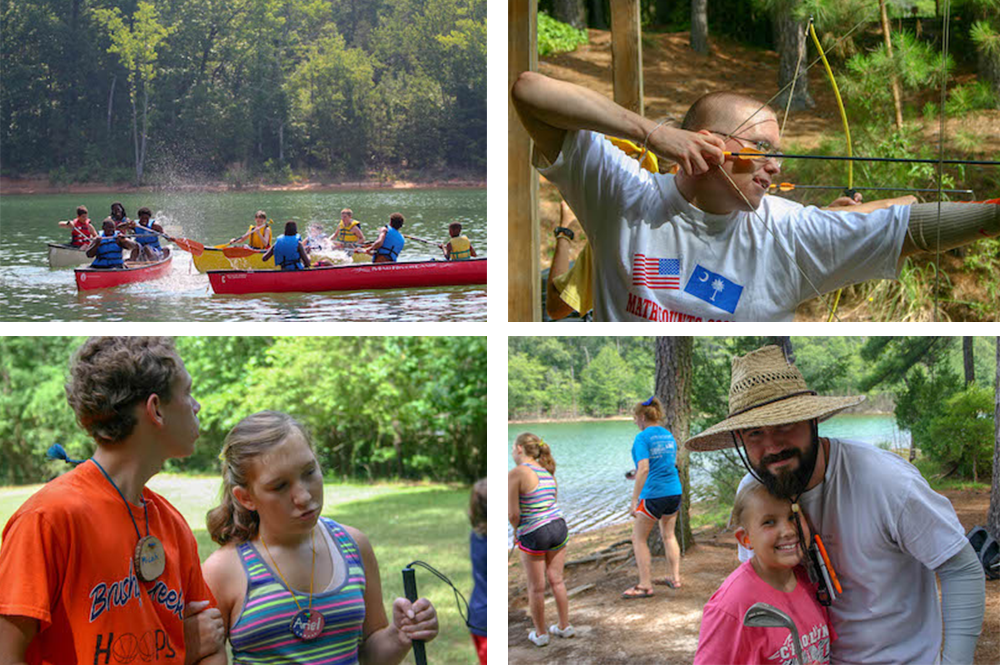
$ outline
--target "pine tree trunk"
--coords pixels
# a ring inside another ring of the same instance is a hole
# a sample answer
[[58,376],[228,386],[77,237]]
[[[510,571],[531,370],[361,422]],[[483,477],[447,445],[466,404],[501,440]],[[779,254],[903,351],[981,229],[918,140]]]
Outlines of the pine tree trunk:
[[590,10],[589,8],[590,23],[591,27],[602,30],[608,29],[608,20],[605,14],[604,7],[604,0],[589,0]]
[[775,44],[779,53],[779,69],[778,88],[783,89],[792,82],[798,69],[799,77],[791,88],[782,92],[773,102],[775,106],[784,109],[788,104],[788,94],[792,94],[790,110],[799,111],[815,107],[815,102],[810,95],[808,79],[803,73],[808,65],[806,58],[807,53],[805,24],[795,20],[789,11],[778,8],[772,17]]
[[995,384],[995,445],[993,463],[991,498],[987,516],[986,529],[995,539],[1000,540],[1000,337],[996,337],[996,358],[997,364]]
[[975,381],[974,370],[974,361],[973,348],[974,338],[966,335],[963,339],[963,352],[965,379],[965,386],[967,387]]
[[136,178],[136,185],[138,186],[141,180],[141,170],[139,154],[138,124],[136,107],[135,105],[134,94],[131,96],[131,100],[133,116],[133,138],[135,158]]
[[[655,393],[663,405],[665,414],[664,425],[673,435],[678,444],[677,464],[683,490],[679,517],[675,527],[675,533],[682,552],[686,552],[694,544],[690,523],[690,494],[688,452],[682,447],[690,433],[690,396],[692,377],[693,337],[657,337],[655,354],[656,362]],[[658,548],[661,554],[663,550],[661,541]]]
[[691,0],[691,32],[690,43],[692,50],[702,55],[708,55],[708,32],[707,9],[707,0]]
[[[881,23],[884,41],[885,42],[887,54],[891,61],[893,54],[890,32],[890,26],[888,20],[885,0],[880,0],[880,5]],[[894,73],[891,77],[891,88],[893,96],[895,113],[895,121],[897,129],[902,129],[903,125],[900,94],[898,82]]]
[[779,346],[782,350],[787,363],[794,364],[795,358],[793,348],[789,336],[784,336],[782,337],[769,337],[770,343]]
[[577,29],[581,29],[586,28],[586,10],[583,0],[553,0],[553,17],[560,21],[568,24]]

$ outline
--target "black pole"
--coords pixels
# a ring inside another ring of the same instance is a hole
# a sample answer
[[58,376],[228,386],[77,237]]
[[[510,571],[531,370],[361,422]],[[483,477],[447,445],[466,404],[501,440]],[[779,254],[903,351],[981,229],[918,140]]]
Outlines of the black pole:
[[[411,567],[404,567],[402,571],[405,597],[412,603],[418,599],[415,577],[415,570]],[[416,665],[426,665],[427,662],[424,642],[421,640],[412,640],[413,651]]]
[[961,164],[984,165],[1000,165],[1000,161],[976,160],[949,160],[906,158],[851,157],[839,156],[806,155],[773,153],[747,153],[735,152],[729,154],[734,157],[752,160],[760,158],[793,159],[808,159],[842,161],[889,162],[912,163],[940,164],[957,165]]

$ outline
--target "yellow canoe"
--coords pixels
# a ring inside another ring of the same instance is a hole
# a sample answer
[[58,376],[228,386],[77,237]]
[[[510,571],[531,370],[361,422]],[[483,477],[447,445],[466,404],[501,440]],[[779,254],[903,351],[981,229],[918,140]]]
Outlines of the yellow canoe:
[[[197,256],[192,255],[194,264],[197,270],[202,273],[212,270],[238,269],[271,270],[275,269],[273,258],[265,262],[261,259],[266,250],[260,250],[253,255],[247,257],[235,258],[226,257],[221,248],[206,246],[203,253]],[[339,253],[332,255],[316,252],[311,255],[312,260],[326,259],[332,263],[336,264],[344,262],[343,254]],[[355,252],[352,257],[354,263],[371,263],[371,255],[363,252]]]
[[250,256],[238,258],[229,258],[225,256],[222,249],[206,246],[203,253],[197,256],[193,255],[193,261],[197,270],[204,273],[209,270],[240,269],[254,269],[258,270],[269,269],[275,269],[273,258],[266,262],[261,259],[266,250],[262,250]]

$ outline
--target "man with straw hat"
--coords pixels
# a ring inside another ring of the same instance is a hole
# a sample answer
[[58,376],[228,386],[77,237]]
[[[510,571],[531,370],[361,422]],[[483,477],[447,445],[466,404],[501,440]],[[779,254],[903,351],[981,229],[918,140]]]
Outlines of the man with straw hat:
[[[810,516],[811,533],[819,535],[839,583],[831,585],[830,615],[838,639],[832,643],[832,662],[865,663],[971,663],[984,616],[985,592],[983,571],[950,502],[932,490],[917,470],[897,455],[860,442],[818,436],[818,423],[864,400],[863,396],[826,397],[809,390],[800,372],[775,345],[733,359],[728,418],[686,441],[689,451],[710,451],[735,447],[749,473],[741,483],[741,487],[756,478],[774,494],[790,499],[796,513]],[[813,556],[800,529],[800,544],[823,589],[826,570]],[[935,574],[941,579],[941,597],[939,602]],[[747,560],[753,553],[741,549],[741,559]]]

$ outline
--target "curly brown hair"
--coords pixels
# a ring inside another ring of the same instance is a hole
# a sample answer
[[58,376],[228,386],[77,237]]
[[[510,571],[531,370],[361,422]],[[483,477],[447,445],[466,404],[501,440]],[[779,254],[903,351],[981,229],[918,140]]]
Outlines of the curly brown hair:
[[182,366],[172,339],[167,337],[124,337],[90,337],[74,354],[69,380],[65,387],[68,401],[82,427],[100,444],[113,444],[122,441],[132,433],[137,421],[133,408],[155,393],[166,403],[171,399],[171,386]]

